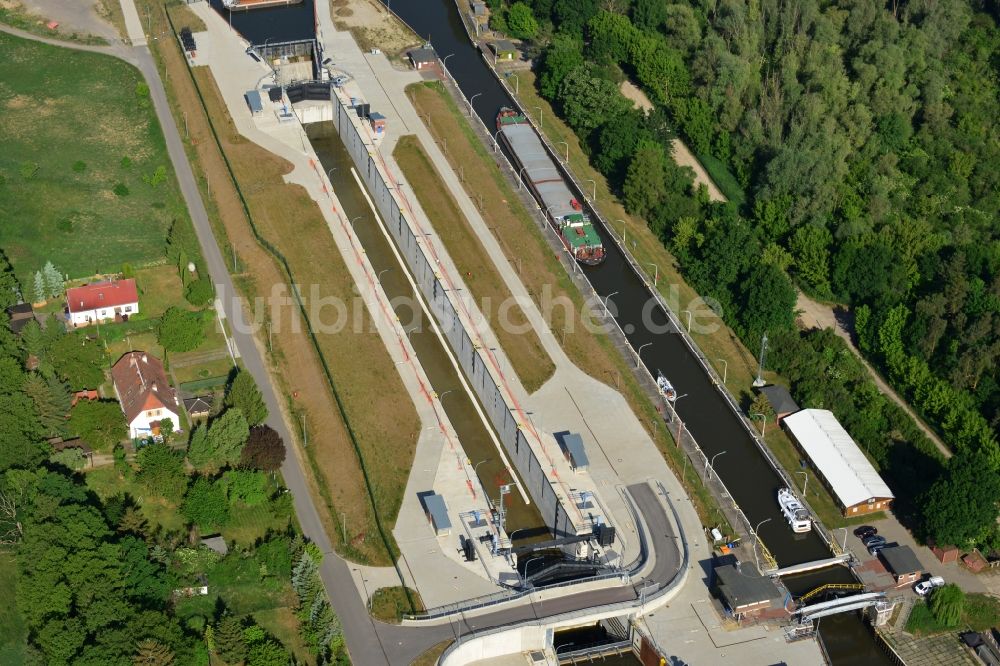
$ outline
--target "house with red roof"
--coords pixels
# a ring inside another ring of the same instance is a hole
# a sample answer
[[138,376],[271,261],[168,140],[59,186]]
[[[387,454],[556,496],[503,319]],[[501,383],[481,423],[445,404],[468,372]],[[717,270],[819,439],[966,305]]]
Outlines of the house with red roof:
[[175,433],[180,429],[179,403],[176,391],[169,383],[162,362],[158,359],[141,351],[133,351],[124,355],[116,362],[111,371],[114,387],[129,428],[130,438],[138,438],[159,435],[159,422],[165,419],[171,419]]
[[125,279],[91,284],[68,289],[66,293],[69,322],[75,327],[88,325],[92,323],[108,320],[127,320],[130,315],[137,313],[139,308],[136,283],[134,279]]

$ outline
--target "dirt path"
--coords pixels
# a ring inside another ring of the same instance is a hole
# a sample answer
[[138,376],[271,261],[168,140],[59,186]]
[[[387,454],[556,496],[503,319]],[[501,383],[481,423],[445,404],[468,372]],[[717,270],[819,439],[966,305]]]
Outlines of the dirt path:
[[799,291],[796,308],[799,312],[799,322],[803,328],[832,328],[836,334],[847,342],[848,347],[866,368],[880,392],[898,405],[911,417],[921,430],[935,445],[945,458],[950,458],[953,454],[940,438],[915,412],[910,406],[882,377],[868,362],[854,345],[850,333],[837,316],[831,307],[814,301]]
[[[723,203],[727,200],[702,165],[682,140],[674,139],[672,143],[674,161],[680,166],[690,167],[695,173],[694,182],[699,185],[703,185],[707,188],[710,200]],[[621,83],[620,90],[624,96],[633,102],[635,107],[647,112],[653,109],[653,105],[644,92],[627,79]]]

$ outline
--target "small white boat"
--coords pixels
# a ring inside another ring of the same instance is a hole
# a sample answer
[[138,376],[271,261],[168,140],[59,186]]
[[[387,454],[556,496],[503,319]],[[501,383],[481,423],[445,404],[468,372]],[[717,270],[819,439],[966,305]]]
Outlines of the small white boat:
[[662,373],[658,371],[656,382],[660,395],[668,402],[674,402],[677,396],[676,391],[670,382]]
[[783,488],[778,491],[777,497],[779,505],[783,514],[788,522],[793,532],[798,533],[804,533],[809,532],[812,528],[812,521],[808,512],[802,504],[788,488]]

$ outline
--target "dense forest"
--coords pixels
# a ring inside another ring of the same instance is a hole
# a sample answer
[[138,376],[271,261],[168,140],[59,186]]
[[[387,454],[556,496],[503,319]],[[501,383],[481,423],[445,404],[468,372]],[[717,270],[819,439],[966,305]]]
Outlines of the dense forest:
[[[793,333],[796,287],[815,298],[845,306],[853,317],[859,346],[956,452],[1000,464],[996,435],[1000,421],[1000,229],[996,224],[1000,207],[1000,133],[997,129],[1000,46],[996,2],[959,0],[689,0],[526,0],[509,5],[493,0],[498,26],[527,41],[526,50],[534,59],[539,89],[583,140],[595,167],[605,174],[630,211],[643,217],[678,259],[687,279],[704,295],[717,299],[723,317],[755,352],[765,331],[782,346],[775,353],[777,369],[793,376],[796,365],[833,374],[845,349],[835,337]],[[903,455],[892,447],[904,443],[909,451],[931,452],[925,439],[859,375],[829,374],[821,387],[804,375],[789,378],[796,396],[835,410],[886,473],[913,501],[946,469],[932,453]],[[673,164],[670,141],[675,134],[690,144],[729,201],[710,203],[706,192],[692,190],[692,173]],[[656,109],[641,113],[618,90],[626,78],[641,87]],[[917,459],[928,460],[920,480],[913,479]]]

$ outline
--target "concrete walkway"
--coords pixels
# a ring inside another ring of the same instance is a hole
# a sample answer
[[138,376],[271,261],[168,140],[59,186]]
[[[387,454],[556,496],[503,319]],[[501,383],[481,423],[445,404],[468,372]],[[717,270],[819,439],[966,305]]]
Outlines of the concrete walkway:
[[843,325],[830,306],[821,304],[811,299],[803,293],[799,291],[796,308],[799,312],[799,319],[805,328],[832,328],[835,334],[846,342],[848,347],[866,369],[880,392],[899,406],[916,424],[927,437],[931,440],[946,459],[952,457],[952,452],[939,437],[912,408],[882,377],[855,346],[851,334]]

